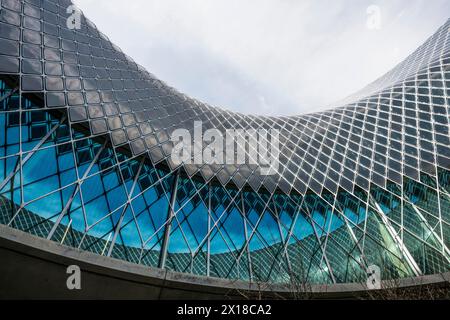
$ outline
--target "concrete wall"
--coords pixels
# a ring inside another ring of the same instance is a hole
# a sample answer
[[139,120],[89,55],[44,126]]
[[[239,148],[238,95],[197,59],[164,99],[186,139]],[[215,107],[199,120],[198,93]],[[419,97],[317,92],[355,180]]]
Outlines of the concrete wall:
[[[232,281],[184,274],[138,265],[71,248],[4,226],[0,224],[0,299],[137,299],[243,299],[247,296],[263,294],[266,298],[287,297],[294,297],[292,288],[281,285],[264,285],[252,284],[242,281]],[[362,284],[337,284],[326,286],[313,286],[308,289],[310,297],[321,298],[350,298],[363,295],[365,291]],[[450,273],[440,275],[426,276],[413,279],[402,279],[398,284],[403,287],[444,283],[450,281]],[[66,284],[67,277],[66,270],[69,265],[78,265],[81,270],[81,290],[68,290]]]

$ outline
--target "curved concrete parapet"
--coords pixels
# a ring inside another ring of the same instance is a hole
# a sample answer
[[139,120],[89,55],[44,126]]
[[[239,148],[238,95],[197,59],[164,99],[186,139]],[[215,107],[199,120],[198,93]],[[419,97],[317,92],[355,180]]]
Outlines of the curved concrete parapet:
[[[367,286],[357,283],[307,286],[302,289],[287,285],[254,283],[191,275],[159,269],[146,267],[68,247],[4,226],[0,225],[0,257],[2,262],[0,266],[0,299],[22,298],[41,299],[184,299],[245,299],[256,295],[268,298],[324,298],[343,299],[367,297]],[[449,289],[450,273],[401,279],[395,282],[395,288],[413,290],[419,287],[437,286]],[[69,276],[66,272],[69,265],[78,265],[81,270],[81,290],[69,290],[65,284]],[[392,283],[383,282],[381,295],[383,290],[393,289]],[[376,290],[372,293],[375,296],[381,292]]]

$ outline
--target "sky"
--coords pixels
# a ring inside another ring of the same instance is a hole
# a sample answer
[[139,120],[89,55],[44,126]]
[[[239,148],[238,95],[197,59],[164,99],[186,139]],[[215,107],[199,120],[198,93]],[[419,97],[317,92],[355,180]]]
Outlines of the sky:
[[264,115],[296,115],[318,111],[334,106],[334,103],[357,91],[388,71],[410,54],[440,27],[449,17],[450,1],[445,0],[202,0],[77,0],[73,1],[92,22],[130,57],[160,79],[187,95],[215,106],[239,112]]

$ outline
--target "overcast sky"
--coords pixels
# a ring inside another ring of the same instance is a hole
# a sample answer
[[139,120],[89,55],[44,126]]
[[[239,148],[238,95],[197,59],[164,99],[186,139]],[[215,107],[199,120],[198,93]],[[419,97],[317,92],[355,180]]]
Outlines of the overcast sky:
[[[450,0],[333,0],[90,0],[74,0],[77,5],[90,20],[129,56],[159,78],[185,94],[216,106],[246,113],[255,113],[269,115],[285,115],[300,114],[319,110],[353,93],[389,70],[411,53],[445,22],[450,11]],[[373,4],[379,8],[380,24],[373,24],[377,13],[367,9]]]

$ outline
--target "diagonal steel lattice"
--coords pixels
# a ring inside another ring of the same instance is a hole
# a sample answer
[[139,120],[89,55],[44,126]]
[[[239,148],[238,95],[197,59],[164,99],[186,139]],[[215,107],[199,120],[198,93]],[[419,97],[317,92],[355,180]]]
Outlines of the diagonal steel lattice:
[[[0,12],[0,223],[73,247],[149,266],[214,277],[283,283],[295,280],[311,283],[336,283],[364,281],[369,265],[380,265],[384,279],[440,273],[450,270],[450,154],[449,127],[450,65],[450,20],[404,61],[385,75],[330,110],[298,116],[270,117],[241,114],[217,108],[185,96],[152,75],[126,55],[82,15],[81,30],[72,30],[67,27],[69,0],[2,0]],[[276,129],[280,131],[280,167],[276,175],[261,176],[256,165],[175,165],[170,158],[172,147],[170,135],[177,128],[194,129],[194,121],[202,121],[204,129]]]

